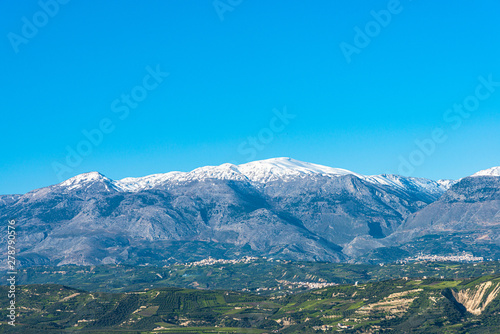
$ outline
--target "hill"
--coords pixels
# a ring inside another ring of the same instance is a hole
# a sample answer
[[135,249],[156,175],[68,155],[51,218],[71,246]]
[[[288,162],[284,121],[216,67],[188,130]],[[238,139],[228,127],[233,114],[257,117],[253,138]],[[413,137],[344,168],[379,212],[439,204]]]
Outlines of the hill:
[[[483,276],[475,279],[457,280],[423,279],[401,279],[354,285],[342,285],[318,289],[303,293],[268,297],[232,291],[162,288],[129,293],[114,293],[88,292],[59,285],[27,285],[18,287],[18,324],[15,329],[5,323],[0,327],[2,332],[45,333],[56,333],[77,331],[83,333],[136,333],[140,332],[181,333],[315,333],[326,331],[341,331],[347,333],[375,332],[398,333],[496,333],[500,324],[500,278],[496,276]],[[0,287],[0,303],[7,303],[7,287]]]

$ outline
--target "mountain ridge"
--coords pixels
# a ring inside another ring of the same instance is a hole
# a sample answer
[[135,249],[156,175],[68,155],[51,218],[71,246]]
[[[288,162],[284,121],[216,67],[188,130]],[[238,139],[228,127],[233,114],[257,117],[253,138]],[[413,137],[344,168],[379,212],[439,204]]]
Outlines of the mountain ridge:
[[[173,172],[115,181],[97,172],[84,173],[52,186],[36,189],[23,195],[0,195],[0,219],[17,219],[20,232],[17,239],[23,245],[20,260],[24,265],[126,263],[141,255],[151,262],[196,260],[216,254],[242,254],[278,257],[291,260],[341,262],[353,261],[375,249],[395,246],[427,233],[455,231],[465,224],[455,217],[462,212],[469,212],[470,217],[481,217],[481,221],[471,220],[468,228],[481,228],[481,236],[492,228],[496,230],[498,206],[497,196],[500,192],[500,179],[495,176],[471,176],[449,183],[450,189],[436,181],[387,174],[367,176],[340,169],[302,162],[288,158],[277,158],[240,165],[225,164],[198,168],[190,172]],[[429,225],[429,214],[439,217],[439,230]],[[184,245],[192,250],[193,254],[178,254],[177,250]]]
[[436,181],[418,177],[405,177],[394,174],[364,175],[340,168],[336,168],[300,161],[291,158],[283,157],[256,161],[238,165],[226,163],[218,166],[206,166],[197,168],[189,172],[172,171],[165,173],[158,173],[140,177],[128,177],[117,180],[113,180],[96,171],[79,174],[60,183],[40,189],[56,186],[64,186],[70,189],[76,188],[80,183],[97,182],[102,181],[118,191],[138,191],[160,187],[169,182],[185,182],[213,178],[217,179],[245,181],[257,183],[263,183],[280,180],[284,180],[313,175],[324,175],[332,177],[351,175],[375,184],[383,184],[401,188],[405,186],[401,183],[402,179],[413,181],[415,186],[429,189],[432,193],[438,193],[446,190],[453,181],[447,180],[440,180]]
[[[205,166],[196,168],[188,172],[172,171],[164,173],[157,173],[139,177],[127,177],[116,180],[109,178],[97,171],[82,173],[56,184],[31,190],[34,191],[55,186],[78,187],[78,184],[101,181],[117,191],[139,191],[159,187],[169,182],[182,182],[199,180],[205,178],[211,178],[246,181],[257,183],[262,183],[296,177],[302,177],[306,175],[326,175],[333,177],[352,175],[369,182],[390,185],[403,188],[400,179],[413,180],[416,185],[430,189],[435,193],[448,189],[454,184],[461,180],[441,179],[436,181],[431,179],[420,177],[402,176],[395,174],[387,174],[365,175],[340,168],[336,168],[313,163],[305,162],[286,157],[281,157],[249,162],[244,164],[237,165],[226,163],[216,166]],[[492,167],[475,173],[469,177],[484,176],[500,176],[500,167]],[[24,194],[6,194],[1,196],[15,196]]]

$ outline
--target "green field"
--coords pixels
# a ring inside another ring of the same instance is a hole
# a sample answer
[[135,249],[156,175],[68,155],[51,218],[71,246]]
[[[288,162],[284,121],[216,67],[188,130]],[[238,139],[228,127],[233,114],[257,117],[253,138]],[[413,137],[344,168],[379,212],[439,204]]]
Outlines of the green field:
[[[16,299],[18,316],[16,329],[8,325],[5,317],[0,328],[0,332],[25,333],[196,333],[318,333],[341,331],[345,333],[381,332],[388,333],[497,333],[500,325],[500,277],[490,275],[477,278],[456,280],[430,278],[424,279],[397,279],[353,285],[341,285],[312,290],[306,292],[266,296],[233,291],[171,288],[158,288],[128,293],[89,292],[60,285],[51,284],[18,286]],[[471,314],[456,298],[477,298],[477,291],[483,291],[480,299],[476,304],[482,307],[480,314]],[[7,287],[0,287],[0,305],[7,305]]]

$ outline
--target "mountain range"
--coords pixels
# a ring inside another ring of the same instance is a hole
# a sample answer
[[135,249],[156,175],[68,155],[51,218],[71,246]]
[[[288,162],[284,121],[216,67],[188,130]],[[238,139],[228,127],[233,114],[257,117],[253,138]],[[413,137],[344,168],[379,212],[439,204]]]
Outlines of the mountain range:
[[117,263],[141,264],[199,260],[207,257],[234,258],[246,255],[263,256],[291,260],[341,262],[393,261],[423,252],[444,254],[465,251],[489,258],[500,258],[500,167],[495,167],[458,180],[432,180],[388,174],[367,176],[342,169],[328,167],[287,158],[277,158],[236,165],[230,164],[202,167],[189,172],[175,172],[118,180],[112,180],[97,172],[81,174],[56,185],[34,190],[22,195],[0,195],[0,220],[15,219],[17,223],[18,258],[22,266],[75,264],[86,265]]

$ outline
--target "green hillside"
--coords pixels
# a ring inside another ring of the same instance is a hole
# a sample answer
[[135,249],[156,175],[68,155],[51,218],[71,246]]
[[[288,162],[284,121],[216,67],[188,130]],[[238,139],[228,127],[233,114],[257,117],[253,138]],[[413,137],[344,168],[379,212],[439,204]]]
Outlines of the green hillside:
[[[32,333],[185,333],[317,333],[341,331],[345,333],[365,333],[369,332],[398,333],[498,333],[500,326],[500,276],[483,276],[476,279],[461,280],[427,279],[399,279],[355,285],[341,285],[292,294],[267,296],[232,291],[161,288],[129,293],[116,293],[88,292],[59,285],[27,285],[18,287],[17,301],[18,313],[17,324],[15,329],[4,321],[0,327],[1,332]],[[7,305],[7,287],[0,287],[0,304]]]
[[411,262],[404,264],[391,264],[379,265],[336,263],[298,262],[258,259],[246,262],[218,263],[208,265],[176,264],[162,267],[152,266],[127,266],[123,265],[77,266],[71,265],[52,267],[42,266],[20,269],[17,284],[59,284],[90,291],[113,292],[127,292],[160,287],[173,287],[230,290],[249,292],[264,295],[276,295],[293,292],[301,292],[311,289],[304,285],[300,285],[299,282],[310,284],[323,283],[348,284],[371,282],[407,277],[414,278],[431,277],[435,278],[456,279],[481,276],[500,273],[500,263],[495,261],[478,263],[426,262]]

